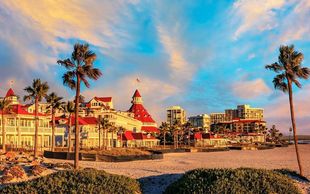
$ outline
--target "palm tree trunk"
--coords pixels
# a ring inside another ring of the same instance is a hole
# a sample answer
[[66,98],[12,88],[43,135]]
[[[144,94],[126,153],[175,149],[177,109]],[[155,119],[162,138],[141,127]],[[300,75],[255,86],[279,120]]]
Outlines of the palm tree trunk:
[[106,129],[106,149],[108,149],[108,129]]
[[291,81],[288,81],[289,98],[290,107],[291,119],[293,130],[293,134],[294,138],[295,148],[297,159],[298,164],[301,177],[302,175],[303,177],[303,171],[302,167],[301,160],[299,153],[298,144],[298,140],[296,127],[294,111],[293,97],[292,86]]
[[114,131],[112,131],[111,140],[111,146],[113,149],[114,145],[114,138],[113,140],[114,136]]
[[75,153],[74,168],[77,169],[78,169],[79,163],[79,156],[80,138],[80,131],[78,123],[79,111],[79,105],[80,87],[80,77],[78,73],[77,75],[77,80],[76,84],[77,84],[76,90],[75,105]]
[[100,142],[101,138],[100,127],[100,121],[99,123],[98,129],[99,137],[99,141],[98,139],[99,143],[99,147],[98,145],[100,151],[101,147],[101,140]]
[[190,148],[190,127],[188,130],[188,145]]
[[71,125],[72,127],[71,118],[71,114],[69,114],[68,125],[68,150],[67,159],[71,158],[70,157],[69,154],[70,156],[71,148]]
[[53,108],[52,109],[52,148],[51,146],[52,153],[55,149],[55,114]]
[[[38,99],[37,97],[35,100],[35,132],[34,147],[34,157],[37,158],[38,156],[38,102],[39,104]],[[41,143],[42,145],[42,142]]]
[[6,151],[6,133],[5,128],[4,124],[5,126],[4,117],[4,109],[2,109],[2,142],[3,148],[2,146],[3,152],[4,154]]
[[120,147],[122,148],[123,147],[122,144],[123,146],[122,137],[123,132],[121,132],[120,137]]
[[166,132],[164,130],[163,139],[164,143],[163,141],[164,146],[164,150],[165,149],[166,143]]
[[106,136],[105,132],[106,134],[105,129],[103,129],[103,140],[102,145],[103,149],[105,149],[105,145],[106,143],[105,144],[106,139],[105,136]]

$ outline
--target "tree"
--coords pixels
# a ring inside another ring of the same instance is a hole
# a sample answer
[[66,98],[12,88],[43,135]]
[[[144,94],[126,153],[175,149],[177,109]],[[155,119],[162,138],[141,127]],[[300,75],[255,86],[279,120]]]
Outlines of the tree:
[[188,132],[188,146],[190,146],[190,139],[192,124],[190,122],[186,122],[183,126],[184,129],[186,129],[184,130]]
[[65,113],[68,113],[68,120],[67,124],[68,132],[68,141],[67,139],[68,145],[68,150],[67,159],[69,159],[69,155],[71,151],[72,144],[71,143],[71,136],[72,120],[72,114],[74,114],[75,110],[75,105],[72,101],[68,101],[68,102],[62,105],[62,109],[63,109]]
[[110,133],[111,131],[111,146],[113,149],[114,145],[114,134],[117,130],[117,127],[113,126],[110,126],[108,129]]
[[29,94],[24,96],[24,101],[32,100],[35,104],[35,132],[34,151],[34,156],[35,158],[38,157],[38,126],[39,124],[38,119],[39,121],[38,114],[38,109],[39,104],[42,100],[47,94],[49,87],[46,81],[42,83],[40,79],[34,79],[32,85],[33,86],[29,86],[24,89],[24,90]]
[[65,67],[67,71],[63,76],[63,84],[67,86],[71,89],[75,89],[76,94],[75,97],[75,152],[75,156],[74,165],[75,169],[78,169],[79,161],[79,152],[80,136],[80,132],[78,124],[79,111],[80,89],[81,81],[88,89],[90,86],[88,79],[97,80],[102,74],[99,69],[93,67],[93,64],[96,58],[96,54],[89,50],[89,44],[82,44],[76,43],[74,47],[71,58],[63,60],[58,60],[57,63]]
[[[103,143],[105,148],[107,148],[108,142],[107,144],[108,135],[108,131],[111,126],[112,126],[107,118],[103,118],[101,117],[99,121],[100,125],[100,126],[103,130],[104,134],[103,135],[104,139]],[[99,140],[100,142],[100,139]]]
[[4,99],[0,101],[1,117],[2,134],[2,145],[3,153],[7,152],[6,151],[6,135],[5,124],[4,115],[9,109],[10,105],[10,101],[5,98]]
[[61,100],[64,98],[57,96],[57,94],[53,92],[51,93],[45,97],[47,103],[49,103],[48,107],[50,110],[52,117],[52,145],[51,150],[54,151],[55,149],[55,118],[56,110],[58,110],[62,108],[63,102]]
[[163,136],[163,144],[165,150],[166,144],[166,135],[170,128],[169,127],[168,123],[166,122],[162,122],[162,123],[160,127],[160,131]]
[[178,148],[178,139],[179,133],[181,129],[181,122],[178,120],[176,120],[172,126],[171,128],[172,130],[174,146],[175,149]]
[[295,120],[295,116],[293,98],[293,90],[292,86],[295,85],[299,88],[303,87],[302,86],[298,79],[308,79],[310,75],[310,69],[306,67],[302,67],[302,62],[304,57],[302,53],[295,50],[293,45],[289,46],[280,46],[279,50],[280,52],[278,59],[278,62],[265,66],[265,68],[273,71],[278,74],[274,77],[273,82],[275,89],[278,89],[284,92],[289,94],[289,103],[290,107],[291,119],[295,144],[295,148],[299,169],[301,176],[303,173],[302,164],[298,148],[298,141],[296,124]]
[[272,126],[268,131],[268,136],[270,141],[275,143],[279,143],[280,139],[281,136],[282,138],[282,135],[276,127],[277,126],[273,125]]
[[122,135],[126,129],[124,127],[120,126],[119,128],[118,126],[118,134],[120,134],[120,146],[122,149],[123,145]]

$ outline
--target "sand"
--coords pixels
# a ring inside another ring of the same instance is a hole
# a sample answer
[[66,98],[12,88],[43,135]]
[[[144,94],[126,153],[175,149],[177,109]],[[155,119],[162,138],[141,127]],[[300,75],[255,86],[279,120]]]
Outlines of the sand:
[[[80,161],[80,165],[83,167],[89,167],[107,171],[107,172],[121,175],[125,175],[130,177],[139,179],[144,185],[144,192],[149,193],[161,193],[167,185],[181,176],[186,171],[197,168],[230,168],[247,167],[258,168],[275,169],[286,168],[298,171],[294,146],[287,147],[256,151],[244,150],[245,151],[235,150],[222,152],[194,153],[175,153],[165,154],[163,160],[155,160],[139,161],[115,163]],[[310,145],[300,145],[300,150],[303,162],[304,174],[307,178],[310,178]],[[65,162],[62,160],[46,159],[47,162]]]

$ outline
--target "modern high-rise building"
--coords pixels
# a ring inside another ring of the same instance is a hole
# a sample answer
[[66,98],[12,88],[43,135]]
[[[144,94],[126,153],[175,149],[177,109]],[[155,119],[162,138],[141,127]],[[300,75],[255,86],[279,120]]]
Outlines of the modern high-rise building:
[[202,129],[206,132],[209,132],[210,128],[211,120],[209,115],[205,114],[200,114],[202,115],[193,116],[189,117],[188,120],[194,128],[197,128]]
[[225,117],[226,121],[230,121],[236,118],[238,118],[238,110],[236,109],[226,109],[225,112]]
[[167,122],[169,125],[173,125],[176,121],[180,122],[182,124],[186,123],[186,111],[182,108],[179,106],[172,106],[167,108]]
[[250,105],[245,104],[243,105],[239,105],[237,106],[238,118],[243,119],[248,119],[263,120],[264,118],[264,109],[260,108],[254,108],[250,107]]
[[210,114],[211,124],[216,124],[222,122],[224,122],[226,120],[226,116],[225,113],[212,113]]

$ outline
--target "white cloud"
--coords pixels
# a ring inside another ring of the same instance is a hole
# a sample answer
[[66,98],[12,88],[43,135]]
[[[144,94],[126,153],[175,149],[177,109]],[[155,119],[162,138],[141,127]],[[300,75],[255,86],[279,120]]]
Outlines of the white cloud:
[[236,82],[232,84],[232,90],[235,96],[238,96],[239,98],[246,99],[254,99],[262,96],[266,96],[270,94],[271,93],[271,89],[267,86],[264,80],[259,78],[260,79],[250,80],[243,80]]
[[276,9],[279,9],[285,5],[285,0],[239,0],[234,3],[233,8],[234,17],[238,18],[240,21],[239,27],[237,29],[234,34],[234,39],[238,39],[242,34],[248,31],[263,31],[272,29],[276,27],[278,23],[275,17],[276,13],[275,12]]

